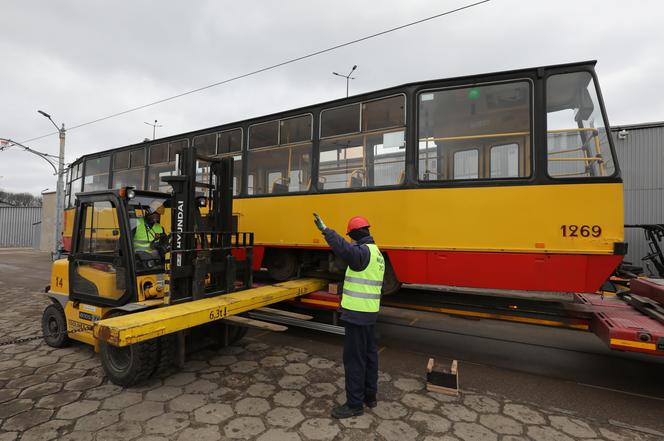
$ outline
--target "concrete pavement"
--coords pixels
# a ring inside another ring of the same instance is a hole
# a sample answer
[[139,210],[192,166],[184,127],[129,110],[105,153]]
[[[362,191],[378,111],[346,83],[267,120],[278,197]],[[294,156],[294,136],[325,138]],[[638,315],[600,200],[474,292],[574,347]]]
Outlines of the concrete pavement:
[[[408,357],[407,353],[384,355],[380,377],[379,406],[360,417],[340,421],[329,418],[329,411],[337,403],[343,403],[343,369],[339,361],[338,339],[322,340],[303,338],[293,334],[276,334],[255,332],[234,347],[192,353],[181,372],[129,389],[113,385],[105,378],[97,356],[90,347],[75,343],[64,349],[50,348],[40,341],[17,345],[0,346],[0,440],[186,440],[246,439],[263,441],[320,440],[448,441],[587,440],[662,440],[661,427],[636,425],[616,418],[619,413],[597,417],[578,408],[572,410],[529,401],[526,395],[493,390],[489,383],[484,388],[466,387],[459,398],[425,392],[422,372],[387,361],[394,357]],[[49,261],[47,254],[0,252],[0,341],[39,332],[41,314],[48,301],[39,291],[47,282]]]

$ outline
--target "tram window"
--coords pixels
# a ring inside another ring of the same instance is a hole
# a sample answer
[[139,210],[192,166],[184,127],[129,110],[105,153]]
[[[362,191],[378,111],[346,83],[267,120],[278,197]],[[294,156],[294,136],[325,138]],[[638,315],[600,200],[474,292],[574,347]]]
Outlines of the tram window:
[[308,190],[310,185],[311,155],[311,143],[287,146],[250,151],[248,156],[249,194],[259,195],[288,193]]
[[280,121],[280,144],[286,144],[310,141],[312,136],[312,115],[304,115],[302,116],[286,119]]
[[392,132],[367,134],[324,140],[320,142],[319,180],[318,189],[323,190],[374,187],[389,185],[397,185],[403,183],[405,179],[405,145],[404,130]]
[[163,144],[159,144],[151,146],[150,151],[150,158],[149,163],[154,164],[168,162],[168,144],[164,143]]
[[75,171],[73,174],[73,179],[81,178],[82,170],[83,163],[81,162],[80,161],[76,167],[75,165]]
[[70,194],[69,205],[70,207],[74,206],[75,202],[75,197],[76,193],[78,193],[82,192],[82,188],[83,180],[82,178],[74,179],[71,183],[70,190]]
[[137,168],[135,169],[131,169],[119,171],[114,172],[113,179],[113,188],[118,188],[130,186],[140,190],[144,188],[144,168]]
[[114,154],[113,161],[113,170],[120,170],[129,168],[130,160],[130,155],[129,151],[121,151]]
[[234,129],[219,133],[218,138],[218,153],[220,154],[234,152],[240,152],[242,149],[242,129]]
[[255,186],[254,188],[255,177],[253,174],[249,174],[248,177],[247,194],[251,195],[255,194]]
[[362,104],[362,131],[370,131],[395,127],[405,126],[405,97],[401,95],[383,99],[366,102]]
[[[530,177],[531,137],[531,111],[530,82],[517,82],[473,86],[462,88],[423,92],[418,95],[418,120],[419,180],[426,181],[461,179],[484,179],[506,177],[493,175],[484,165],[490,162],[493,146],[516,143],[519,152],[517,168],[518,174],[510,177]],[[470,165],[456,165],[460,163],[469,164],[471,153],[459,153],[475,150],[477,156],[476,169],[469,169]]]
[[356,133],[360,131],[360,103],[324,110],[321,113],[321,127],[320,134],[321,138]]
[[217,152],[217,135],[218,134],[214,133],[193,137],[193,146],[197,148],[198,153],[204,155],[215,155]]
[[169,162],[171,163],[154,164],[149,167],[148,178],[148,189],[151,191],[156,191],[167,192],[171,190],[170,186],[161,180],[162,177],[167,176],[172,176],[175,171],[175,162]]
[[235,196],[239,195],[241,191],[242,173],[242,155],[234,156],[233,171],[233,195]]
[[109,182],[110,156],[105,156],[103,157],[90,159],[86,159],[85,164],[85,168],[84,187],[85,191],[91,191],[109,189]]
[[547,81],[547,131],[548,173],[551,177],[564,179],[569,178],[612,176],[615,171],[615,165],[609,143],[602,110],[591,74],[586,71],[551,76]]
[[519,146],[515,143],[511,144],[499,145],[491,146],[490,151],[490,164],[491,178],[500,178],[519,177]]
[[169,143],[169,158],[170,162],[174,162],[178,153],[180,153],[183,149],[188,147],[189,143],[187,139],[175,141]]
[[141,148],[130,151],[117,152],[114,156],[113,163],[114,174],[113,172],[113,183],[112,188],[119,188],[129,186],[139,189],[144,189],[144,181],[145,149]]
[[324,140],[320,142],[319,177],[319,189],[324,190],[365,187],[365,183],[366,173],[364,151],[364,136],[355,136],[346,138],[339,138],[331,140]]
[[145,149],[143,148],[131,150],[130,155],[130,167],[132,168],[145,166]]
[[479,150],[475,149],[455,152],[453,158],[453,179],[479,179]]
[[267,122],[253,125],[249,127],[249,149],[251,149],[274,146],[279,145],[279,121],[277,120]]

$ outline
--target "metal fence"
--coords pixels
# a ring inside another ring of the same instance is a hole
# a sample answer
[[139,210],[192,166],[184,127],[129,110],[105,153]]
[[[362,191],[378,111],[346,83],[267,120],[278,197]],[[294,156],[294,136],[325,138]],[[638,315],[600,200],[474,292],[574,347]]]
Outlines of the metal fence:
[[41,207],[0,207],[0,248],[28,247],[39,247],[39,229],[41,218]]

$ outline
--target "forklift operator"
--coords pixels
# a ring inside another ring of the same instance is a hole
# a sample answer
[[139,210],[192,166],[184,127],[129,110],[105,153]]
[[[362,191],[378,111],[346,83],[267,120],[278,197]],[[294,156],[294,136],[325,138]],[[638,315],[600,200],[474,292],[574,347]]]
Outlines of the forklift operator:
[[155,239],[159,239],[165,233],[164,229],[160,223],[161,212],[164,210],[163,205],[161,205],[153,211],[148,210],[144,217],[138,217],[133,237],[134,253],[147,253],[152,254],[153,250],[152,245]]

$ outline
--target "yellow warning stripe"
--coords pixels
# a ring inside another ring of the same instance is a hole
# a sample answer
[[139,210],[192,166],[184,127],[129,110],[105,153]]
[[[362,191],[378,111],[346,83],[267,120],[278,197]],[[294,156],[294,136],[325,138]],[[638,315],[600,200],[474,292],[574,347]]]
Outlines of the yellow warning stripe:
[[307,303],[321,305],[325,306],[338,307],[339,303],[337,302],[320,300],[304,298],[301,298],[300,301],[302,303]]
[[619,346],[635,348],[645,349],[647,350],[656,351],[656,345],[653,343],[642,342],[636,341],[611,338],[610,343],[611,346]]

